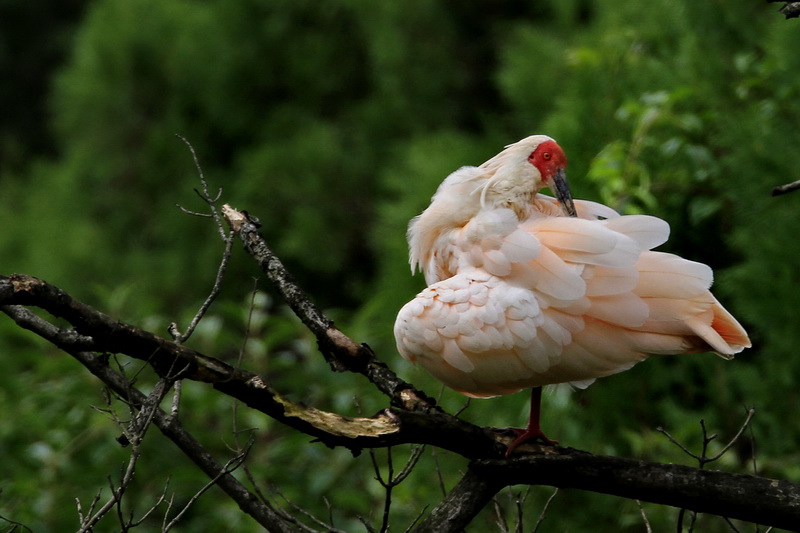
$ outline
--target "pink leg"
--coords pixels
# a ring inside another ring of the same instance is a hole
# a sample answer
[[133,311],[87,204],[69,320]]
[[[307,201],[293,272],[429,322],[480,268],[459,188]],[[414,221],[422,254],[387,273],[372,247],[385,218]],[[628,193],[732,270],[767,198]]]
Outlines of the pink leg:
[[514,450],[520,445],[530,440],[540,440],[547,444],[554,445],[559,443],[550,439],[545,435],[540,428],[540,416],[542,387],[534,387],[531,392],[531,406],[528,427],[524,430],[518,430],[519,435],[508,447],[505,456],[509,457]]

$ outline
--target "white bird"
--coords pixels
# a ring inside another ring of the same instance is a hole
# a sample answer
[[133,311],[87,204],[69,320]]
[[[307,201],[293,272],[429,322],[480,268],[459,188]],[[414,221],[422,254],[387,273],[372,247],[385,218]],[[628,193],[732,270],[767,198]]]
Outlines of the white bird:
[[[573,201],[566,180],[566,156],[554,139],[536,134],[511,145],[479,167],[465,166],[452,173],[439,187],[428,208],[410,222],[408,234],[412,272],[419,267],[429,285],[400,310],[394,328],[398,351],[404,358],[420,364],[442,383],[467,396],[485,398],[533,388],[529,425],[508,448],[507,455],[526,440],[537,439],[553,444],[538,427],[542,385],[563,383],[584,389],[597,378],[625,370],[649,356],[711,351],[727,359],[751,344],[744,329],[709,291],[713,276],[709,266],[651,249],[667,241],[670,226],[661,219],[644,215],[622,216],[607,206],[584,200]],[[546,187],[554,191],[557,199],[538,193]]]

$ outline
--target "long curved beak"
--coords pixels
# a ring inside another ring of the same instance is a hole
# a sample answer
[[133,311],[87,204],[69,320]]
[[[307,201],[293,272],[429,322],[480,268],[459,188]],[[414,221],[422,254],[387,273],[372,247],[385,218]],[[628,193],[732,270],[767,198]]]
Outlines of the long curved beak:
[[577,213],[573,201],[567,180],[565,170],[562,168],[557,170],[557,171],[553,178],[553,190],[557,199],[560,203],[566,215],[573,217],[577,217]]

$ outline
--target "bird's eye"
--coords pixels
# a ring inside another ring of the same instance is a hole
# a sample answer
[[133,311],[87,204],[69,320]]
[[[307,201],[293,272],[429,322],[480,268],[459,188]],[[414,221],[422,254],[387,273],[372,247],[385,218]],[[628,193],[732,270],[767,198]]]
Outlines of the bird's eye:
[[549,152],[544,152],[542,156],[544,160],[549,160],[552,158],[552,154]]

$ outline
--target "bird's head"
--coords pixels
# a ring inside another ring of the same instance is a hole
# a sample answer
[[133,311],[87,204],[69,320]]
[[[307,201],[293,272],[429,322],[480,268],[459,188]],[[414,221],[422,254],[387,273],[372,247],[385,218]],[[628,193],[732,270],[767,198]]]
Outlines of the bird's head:
[[543,135],[533,135],[508,146],[501,152],[483,164],[481,168],[487,170],[491,175],[482,192],[482,201],[502,201],[512,204],[516,201],[530,202],[530,198],[544,188],[551,189],[562,206],[565,213],[569,216],[577,216],[566,176],[567,157],[560,146],[550,137]]

